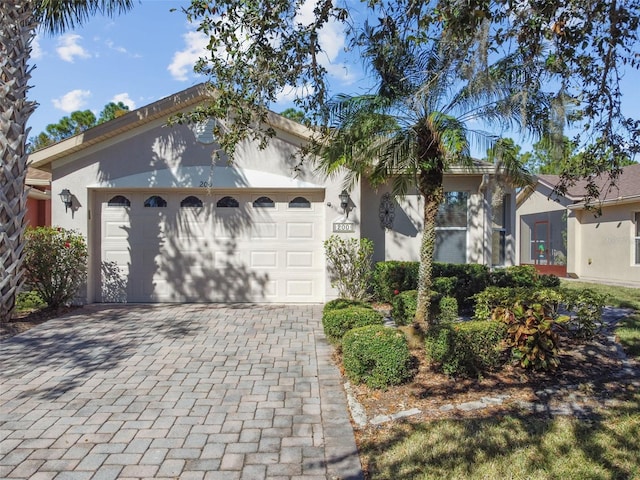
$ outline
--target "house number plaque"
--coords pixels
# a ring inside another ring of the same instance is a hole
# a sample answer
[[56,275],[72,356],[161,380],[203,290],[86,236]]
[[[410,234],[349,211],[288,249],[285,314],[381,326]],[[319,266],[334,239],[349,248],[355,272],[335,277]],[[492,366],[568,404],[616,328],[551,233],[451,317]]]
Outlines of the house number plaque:
[[354,233],[355,231],[355,224],[351,222],[342,222],[338,223],[333,223],[333,232],[336,233]]

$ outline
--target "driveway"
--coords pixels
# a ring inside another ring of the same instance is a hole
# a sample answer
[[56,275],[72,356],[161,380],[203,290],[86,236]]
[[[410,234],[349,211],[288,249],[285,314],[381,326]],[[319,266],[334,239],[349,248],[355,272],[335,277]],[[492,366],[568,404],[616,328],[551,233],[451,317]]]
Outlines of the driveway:
[[184,305],[90,305],[2,342],[0,350],[0,478],[99,480],[132,478],[233,479],[362,479],[361,468],[339,373],[331,359],[332,350],[321,331],[321,305],[246,305],[192,304]]

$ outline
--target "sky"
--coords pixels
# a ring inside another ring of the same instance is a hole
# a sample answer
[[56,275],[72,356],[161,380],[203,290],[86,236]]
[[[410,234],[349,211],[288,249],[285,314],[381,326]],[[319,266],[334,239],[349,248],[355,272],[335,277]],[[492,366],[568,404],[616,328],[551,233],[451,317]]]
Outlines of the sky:
[[[79,28],[56,36],[38,34],[32,44],[33,49],[30,64],[34,67],[28,96],[39,104],[28,123],[31,128],[29,138],[45,130],[46,126],[77,110],[92,110],[97,116],[107,103],[121,101],[132,110],[141,107],[206,80],[192,71],[197,58],[204,54],[207,39],[191,25],[179,7],[189,5],[188,1],[166,0],[143,0],[125,14],[112,18],[97,16]],[[326,52],[325,65],[330,74],[330,82],[336,92],[352,91],[363,77],[360,59],[345,55],[345,37],[341,26],[334,24],[326,28],[321,39]],[[285,92],[280,103],[272,107],[273,111],[280,112],[293,105],[288,94],[293,92]]]
[[[132,110],[144,106],[206,80],[193,72],[193,65],[204,52],[207,39],[196,30],[196,26],[188,23],[186,16],[180,9],[191,2],[176,0],[143,0],[135,3],[133,9],[122,15],[112,18],[96,16],[84,25],[61,35],[38,34],[34,40],[30,65],[34,67],[28,96],[39,104],[28,123],[31,130],[28,137],[34,137],[51,123],[55,123],[73,111],[91,109],[97,116],[107,103],[121,101]],[[332,93],[349,93],[362,92],[367,84],[361,61],[352,53],[345,52],[346,38],[342,25],[332,24],[325,28],[320,40],[326,52],[325,61]],[[637,87],[640,83],[640,71],[628,71],[622,83],[624,114],[640,118],[640,94]],[[293,105],[285,91],[280,102],[271,109],[280,112]],[[523,150],[531,149],[524,141]],[[313,15],[310,8],[306,15]]]

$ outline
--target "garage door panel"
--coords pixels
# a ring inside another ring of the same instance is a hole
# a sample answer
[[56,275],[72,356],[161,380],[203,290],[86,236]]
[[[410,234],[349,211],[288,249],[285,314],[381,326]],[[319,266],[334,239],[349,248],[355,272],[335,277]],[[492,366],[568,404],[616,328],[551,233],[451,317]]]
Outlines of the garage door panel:
[[309,222],[303,223],[287,223],[286,228],[286,238],[293,240],[305,239],[309,240],[314,238],[314,224]]
[[[322,232],[324,219],[321,194],[314,199],[309,194],[267,194],[275,203],[275,208],[254,208],[251,202],[260,195],[236,192],[231,195],[239,201],[239,208],[216,208],[216,197],[193,193],[204,202],[202,207],[180,207],[180,203],[190,192],[118,192],[131,200],[131,208],[106,207],[106,202],[115,194],[110,192],[101,196],[101,261],[114,263],[124,279],[126,302],[167,302],[192,301],[215,302],[322,302],[324,279]],[[142,206],[145,199],[156,194],[168,201],[165,208],[146,208]],[[288,208],[288,202],[296,196],[312,199],[311,208]]]
[[274,250],[272,251],[252,251],[250,254],[250,266],[252,269],[269,268],[278,268],[278,252]]

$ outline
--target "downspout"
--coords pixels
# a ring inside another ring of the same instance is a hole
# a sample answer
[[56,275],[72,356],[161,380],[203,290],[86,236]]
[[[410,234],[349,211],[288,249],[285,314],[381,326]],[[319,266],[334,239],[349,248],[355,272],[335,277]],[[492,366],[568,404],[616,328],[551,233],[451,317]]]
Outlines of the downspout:
[[491,268],[491,265],[488,265],[487,256],[487,234],[486,230],[487,220],[487,205],[488,203],[486,194],[489,189],[490,185],[490,178],[489,174],[483,174],[481,182],[478,188],[478,193],[482,194],[482,199],[483,205],[482,212],[482,254],[483,264]]

